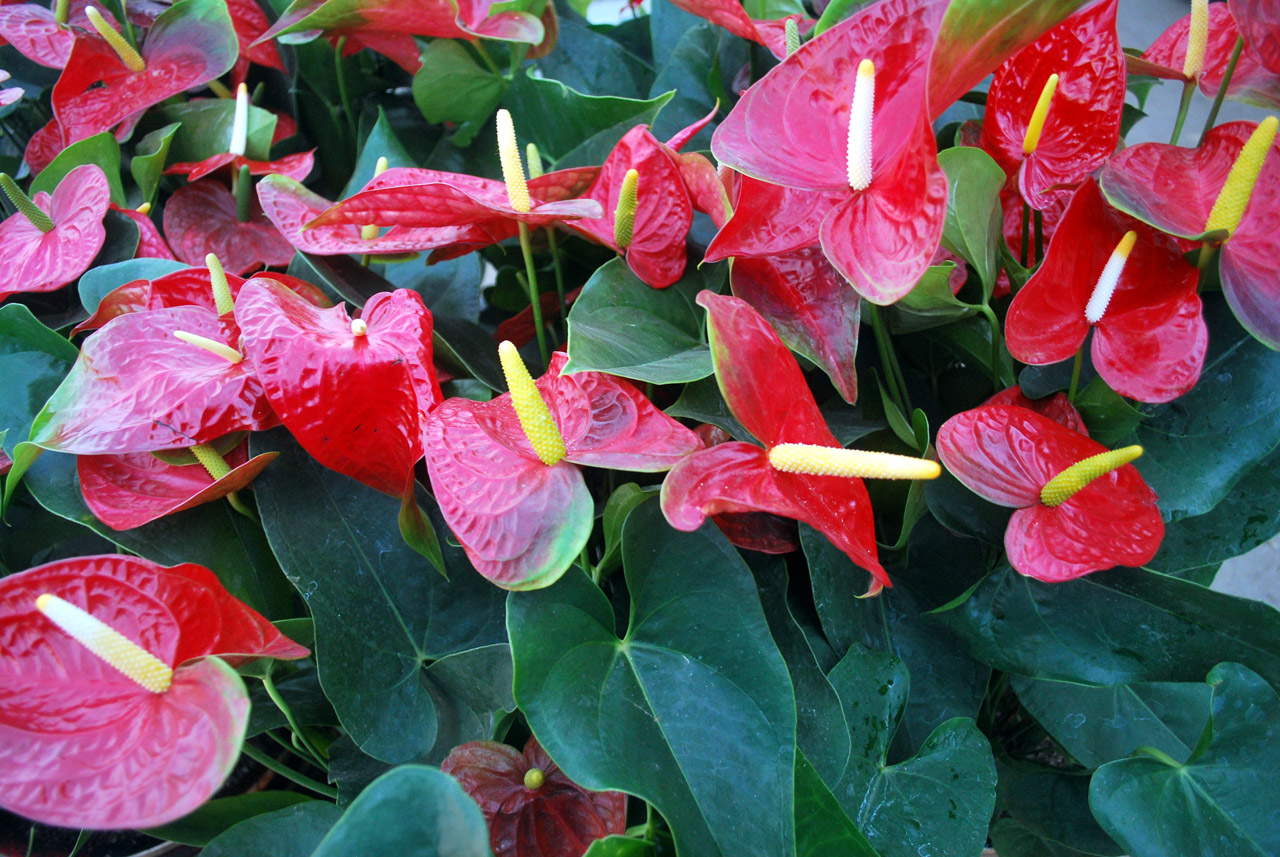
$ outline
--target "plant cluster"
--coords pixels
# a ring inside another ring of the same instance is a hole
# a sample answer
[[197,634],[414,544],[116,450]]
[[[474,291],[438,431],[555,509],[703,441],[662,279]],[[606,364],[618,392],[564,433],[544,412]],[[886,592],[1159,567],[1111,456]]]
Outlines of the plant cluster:
[[[1280,854],[1280,614],[1208,588],[1221,564],[1280,533],[1280,154],[1276,120],[1215,122],[1224,99],[1280,109],[1280,8],[1270,0],[1198,1],[1152,45],[1121,49],[1115,0],[651,0],[608,24],[587,23],[588,0],[106,0],[0,6],[0,170],[9,213],[0,225],[0,475],[0,807],[45,826],[136,831],[221,854],[629,857],[973,855],[1095,857]],[[1171,143],[1124,143],[1154,85],[1183,87]],[[218,791],[243,755],[288,788],[231,795]],[[1197,96],[1214,100],[1197,142],[1183,124]]]

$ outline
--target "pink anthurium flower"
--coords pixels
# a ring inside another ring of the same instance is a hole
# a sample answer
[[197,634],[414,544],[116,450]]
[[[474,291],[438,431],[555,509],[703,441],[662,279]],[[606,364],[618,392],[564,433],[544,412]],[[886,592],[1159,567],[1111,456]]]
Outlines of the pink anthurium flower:
[[233,664],[258,656],[291,659],[307,656],[307,650],[279,634],[267,620],[229,594],[210,570],[190,563],[166,568],[141,558],[107,555],[55,562],[0,579],[0,806],[46,824],[89,829],[141,828],[163,824],[193,811],[216,791],[238,758],[248,718],[249,698]]
[[1074,187],[1099,167],[1116,150],[1126,89],[1124,57],[1116,33],[1117,0],[1104,0],[1070,16],[1005,62],[996,72],[991,85],[982,126],[982,145],[1011,177],[1016,175],[1021,196],[1034,210],[1049,207],[1042,194],[1055,188]]
[[182,0],[160,15],[148,31],[140,51],[133,49],[110,24],[103,24],[104,38],[87,35],[79,36],[52,94],[53,112],[66,145],[125,124],[117,133],[130,128],[143,109],[221,76],[233,66],[239,50],[225,3],[218,0]]
[[[99,328],[115,317],[128,313],[182,306],[197,306],[212,310],[216,310],[211,272],[208,267],[192,267],[161,276],[153,280],[139,279],[122,285],[103,297],[94,315],[77,326],[73,333]],[[316,286],[294,277],[276,273],[266,274],[258,273],[249,279],[265,277],[284,285],[317,307],[327,308],[333,305],[326,295]],[[231,297],[235,299],[246,280],[227,273],[226,278]]]
[[1246,48],[1269,70],[1280,75],[1280,6],[1273,0],[1228,0],[1228,7],[1244,38]]
[[741,4],[735,0],[673,0],[674,4],[685,11],[703,18],[724,28],[736,36],[753,41],[767,48],[779,59],[784,59],[787,55],[785,28],[788,20],[795,20],[797,35],[804,35],[813,29],[817,21],[798,15],[790,15],[774,20],[754,20],[749,17]]
[[0,301],[14,293],[51,291],[75,280],[87,269],[101,248],[106,234],[102,222],[108,208],[110,193],[105,173],[97,165],[86,164],[73,169],[59,183],[52,196],[41,191],[29,200],[6,175],[0,178],[0,184],[19,210],[0,224]]
[[797,362],[770,326],[743,300],[702,291],[696,301],[707,310],[709,337],[717,381],[731,413],[764,447],[741,442],[723,443],[685,458],[668,473],[661,490],[662,509],[669,523],[678,530],[695,531],[708,516],[726,512],[767,512],[799,520],[817,528],[873,579],[867,594],[872,596],[891,583],[878,559],[871,506],[861,476],[895,476],[899,478],[935,478],[940,471],[935,461],[842,449],[826,425]]
[[351,320],[343,307],[320,309],[269,278],[247,281],[236,300],[235,316],[243,331],[243,342],[272,406],[299,443],[321,464],[395,497],[405,498],[412,489],[414,465],[423,455],[421,428],[427,413],[443,399],[432,366],[432,317],[417,293],[406,289],[377,294],[366,303],[359,319]]
[[[1171,79],[1196,82],[1201,92],[1211,97],[1215,96],[1220,87],[1235,44],[1241,33],[1234,15],[1240,3],[1209,3],[1203,13],[1193,12],[1174,23],[1157,38],[1138,60],[1129,59],[1130,72]],[[1246,39],[1246,46],[1238,58],[1226,95],[1228,99],[1270,108],[1280,107],[1280,73],[1264,64]],[[1204,28],[1204,48],[1194,48],[1189,57],[1190,32],[1200,27]],[[1198,14],[1206,14],[1205,23],[1192,24]]]
[[248,219],[242,222],[238,217],[236,199],[222,183],[212,179],[206,179],[178,188],[166,204],[163,218],[165,235],[179,260],[192,265],[200,265],[210,252],[221,260],[227,271],[240,275],[264,266],[286,266],[292,260],[295,249],[265,216],[256,200],[252,199]]
[[487,402],[450,398],[427,417],[424,434],[427,468],[441,512],[478,572],[505,589],[524,590],[550,586],[566,571],[587,542],[593,524],[593,503],[578,465],[648,472],[664,471],[700,446],[696,435],[659,410],[631,385],[600,372],[560,374],[568,358],[561,351],[553,355],[546,374],[533,382],[513,345],[506,341],[498,349],[511,391]]
[[994,503],[1016,508],[1005,534],[1005,548],[1015,571],[1045,582],[1059,582],[1118,565],[1139,566],[1154,557],[1165,531],[1154,494],[1130,462],[1142,453],[1137,446],[1109,452],[1105,447],[1029,409],[993,404],[957,414],[941,426],[937,440],[939,456],[950,472],[978,495]]
[[1151,143],[1129,147],[1107,163],[1100,175],[1100,186],[1111,205],[1163,231],[1187,239],[1206,239],[1209,243],[1200,256],[1203,264],[1214,243],[1221,242],[1218,247],[1220,278],[1227,301],[1242,325],[1267,346],[1280,350],[1280,270],[1275,263],[1280,256],[1280,148],[1275,141],[1277,118],[1269,117],[1261,123],[1234,122],[1214,127],[1197,150]]
[[[85,2],[68,3],[67,21],[59,23],[54,9],[34,3],[9,4],[0,6],[0,36],[26,58],[42,66],[59,69],[65,67],[70,56],[76,37],[74,28],[89,29],[91,25],[84,12]],[[106,20],[114,22],[108,13],[102,12]]]
[[1184,259],[1177,240],[1109,207],[1091,178],[1075,194],[1039,269],[1015,296],[1006,320],[1007,345],[1014,359],[1037,366],[1067,360],[1080,348],[1092,327],[1092,362],[1105,382],[1120,394],[1145,402],[1167,402],[1188,391],[1198,380],[1207,349],[1208,335],[1197,290],[1198,271]]
[[509,745],[491,741],[468,742],[453,749],[441,763],[441,770],[453,776],[480,807],[489,828],[494,857],[580,857],[595,839],[624,832],[626,825],[626,794],[614,791],[600,792],[587,790],[570,780],[547,754],[534,737],[530,736],[522,753]]
[[46,449],[79,454],[113,454],[183,448],[212,441],[236,431],[264,430],[279,424],[252,364],[239,350],[240,330],[230,316],[219,318],[216,311],[197,306],[181,306],[153,311],[128,313],[113,319],[86,340],[76,363],[35,420],[30,441]]
[[216,477],[195,457],[181,465],[171,463],[150,452],[78,456],[76,461],[82,495],[91,512],[106,525],[117,531],[132,529],[162,517],[222,498],[246,487],[279,453],[272,452],[248,458],[247,443],[242,441],[227,453],[223,463],[230,469]]
[[827,206],[817,236],[828,259],[862,296],[876,304],[891,304],[908,292],[927,268],[940,239],[946,208],[947,180],[938,164],[927,104],[927,75],[939,7],[910,0],[885,0],[855,14],[796,51],[749,90],[716,131],[711,146],[719,162],[766,182],[824,194]]

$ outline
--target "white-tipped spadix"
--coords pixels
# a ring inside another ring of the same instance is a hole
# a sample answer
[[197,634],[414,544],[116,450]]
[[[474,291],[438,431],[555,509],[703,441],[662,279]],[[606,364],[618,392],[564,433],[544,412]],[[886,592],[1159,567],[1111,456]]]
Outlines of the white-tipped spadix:
[[1085,309],[1085,315],[1088,322],[1094,324],[1101,320],[1114,295],[1120,277],[1136,241],[1136,232],[1131,230],[1124,235],[1111,254],[1101,273]]
[[227,151],[233,155],[244,156],[247,148],[247,134],[249,99],[246,83],[241,83],[237,88],[234,114],[230,145]]
[[45,593],[36,598],[37,609],[56,626],[115,669],[147,690],[156,693],[163,693],[170,688],[173,671],[168,665],[100,620],[78,607],[53,594]]
[[854,92],[851,104],[847,148],[847,168],[850,187],[855,190],[865,190],[870,184],[873,176],[872,165],[872,133],[875,87],[875,65],[870,59],[862,59],[858,67]]

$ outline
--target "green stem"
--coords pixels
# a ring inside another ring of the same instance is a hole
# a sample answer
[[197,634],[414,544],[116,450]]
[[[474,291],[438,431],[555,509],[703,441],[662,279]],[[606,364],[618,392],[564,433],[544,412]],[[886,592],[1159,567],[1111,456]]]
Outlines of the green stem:
[[1020,264],[1024,269],[1029,267],[1030,223],[1030,206],[1024,201],[1023,205],[1021,223],[1021,239]]
[[1215,250],[1215,247],[1206,241],[1201,244],[1200,250],[1197,259],[1197,267],[1200,271],[1206,269],[1211,261]]
[[554,227],[548,226],[546,232],[549,248],[552,258],[554,274],[562,321],[562,328],[564,332],[564,339],[567,343],[568,333],[568,323],[567,318],[569,311],[567,303],[566,292],[556,236]]
[[335,70],[342,107],[352,140],[357,140],[357,130],[355,120],[351,107],[343,63],[343,55],[347,41],[347,35],[339,38],[335,47],[334,60]]
[[121,19],[121,23],[125,37],[128,39],[129,43],[137,50],[138,44],[136,33],[128,16],[127,9],[127,0],[119,0],[119,6]]
[[240,497],[238,492],[231,492],[225,496],[234,510],[255,523],[261,524],[256,514],[248,507]]
[[0,188],[19,212],[34,226],[44,233],[50,233],[54,228],[54,223],[49,215],[39,208],[21,189],[7,173],[0,173]]
[[870,320],[876,342],[878,352],[884,371],[886,384],[891,398],[902,413],[909,417],[911,411],[905,395],[905,388],[898,385],[902,373],[896,366],[897,362],[889,336],[877,305],[866,301],[867,315]]
[[1135,752],[1144,754],[1174,768],[1180,768],[1184,766],[1162,750],[1148,745],[1143,745],[1137,748]]
[[273,681],[270,670],[267,670],[262,677],[264,688],[271,699],[280,710],[293,733],[303,744],[306,750],[320,763],[318,766],[327,770],[327,755],[312,743],[296,719],[292,709],[280,694]]
[[986,318],[991,328],[992,333],[991,366],[994,389],[993,392],[999,392],[1004,387],[1001,375],[1000,345],[1001,337],[1000,323],[992,309],[985,303],[979,306],[979,310]]
[[496,63],[483,44],[478,38],[470,42],[471,46],[480,57],[482,61],[495,76],[501,77],[502,74]]
[[253,187],[249,165],[242,165],[235,177],[233,192],[235,197],[237,222],[249,223],[252,210],[252,199]]
[[55,11],[55,23],[59,26],[66,26],[69,15],[69,0],[57,0]]
[[1188,80],[1184,84],[1178,113],[1176,119],[1170,142],[1173,145],[1177,145],[1188,111],[1190,103],[1196,84],[1194,80]]
[[533,317],[543,368],[549,364],[549,355],[542,320],[541,304],[533,259],[528,225],[521,220],[518,224],[520,244],[525,265]]
[[1243,47],[1243,36],[1237,38],[1224,73],[1222,81],[1216,94],[1199,140],[1199,145],[1203,145],[1208,133],[1213,127],[1232,78]]
[[242,752],[258,763],[300,786],[325,797],[332,799],[336,799],[338,795],[336,789],[304,775],[277,761],[272,757],[246,742],[242,747]]
[[1040,210],[1036,210],[1033,217],[1034,221],[1035,243],[1035,256],[1036,264],[1039,265],[1043,258],[1044,254],[1044,240],[1043,215]]
[[1083,344],[1077,351],[1074,359],[1071,378],[1068,393],[1068,401],[1074,405],[1077,392],[1083,359],[1083,351],[1084,347]]

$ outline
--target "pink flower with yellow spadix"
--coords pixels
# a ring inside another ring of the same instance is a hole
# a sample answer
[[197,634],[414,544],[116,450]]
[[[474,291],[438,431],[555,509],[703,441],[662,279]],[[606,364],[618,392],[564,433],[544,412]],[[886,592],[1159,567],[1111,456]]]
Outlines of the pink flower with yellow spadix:
[[872,596],[891,583],[877,556],[873,516],[863,478],[932,479],[941,474],[937,461],[842,448],[826,425],[797,362],[763,318],[743,300],[702,291],[696,301],[707,310],[709,340],[718,384],[731,413],[764,447],[742,442],[722,443],[685,458],[668,473],[661,491],[662,510],[674,528],[691,532],[701,526],[709,515],[744,512],[766,512],[799,520],[817,528],[873,578],[867,594]]
[[553,355],[547,373],[534,382],[513,344],[504,341],[498,349],[510,391],[488,402],[449,398],[427,416],[424,434],[428,472],[441,512],[478,572],[505,589],[523,590],[550,586],[565,572],[584,547],[592,529],[594,504],[580,472],[579,465],[648,472],[664,471],[702,445],[694,433],[660,411],[629,383],[600,372],[561,374],[568,357],[560,351]]
[[238,758],[249,712],[248,693],[233,666],[254,657],[300,658],[309,652],[281,635],[266,619],[229,594],[210,570],[190,563],[166,568],[141,558],[109,555],[59,561],[0,579],[0,806],[46,824],[89,829],[141,828],[162,824],[191,812],[216,792]]

